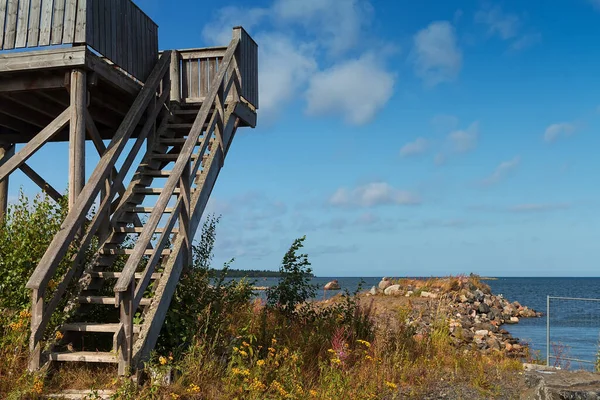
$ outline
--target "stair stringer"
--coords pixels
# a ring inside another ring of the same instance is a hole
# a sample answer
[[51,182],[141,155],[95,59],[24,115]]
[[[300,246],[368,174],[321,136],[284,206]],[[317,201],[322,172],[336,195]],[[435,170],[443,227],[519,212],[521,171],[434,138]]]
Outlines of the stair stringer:
[[[156,343],[182,271],[184,266],[184,238],[181,234],[176,236],[173,246],[173,251],[164,265],[162,276],[155,290],[152,303],[145,312],[144,321],[133,347],[132,367],[137,368],[143,367],[143,362],[147,360]],[[208,167],[204,169],[197,179],[197,189],[192,192],[191,205],[190,234],[193,238],[199,225],[202,216],[223,164],[226,155],[239,123],[239,118],[235,113],[239,103],[230,104],[226,112],[223,133],[223,139],[224,149],[219,146],[209,154],[207,159]]]

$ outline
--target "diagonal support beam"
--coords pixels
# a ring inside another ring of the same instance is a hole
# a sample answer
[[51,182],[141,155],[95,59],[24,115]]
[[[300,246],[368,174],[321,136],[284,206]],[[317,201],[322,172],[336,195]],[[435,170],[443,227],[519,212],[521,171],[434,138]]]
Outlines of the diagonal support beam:
[[58,203],[62,200],[63,195],[59,192],[46,181],[32,168],[28,164],[24,163],[18,168],[35,183],[46,193],[54,200]]
[[66,126],[69,121],[70,109],[67,108],[47,126],[34,137],[16,154],[5,162],[0,161],[0,180],[2,180],[18,168],[55,135]]

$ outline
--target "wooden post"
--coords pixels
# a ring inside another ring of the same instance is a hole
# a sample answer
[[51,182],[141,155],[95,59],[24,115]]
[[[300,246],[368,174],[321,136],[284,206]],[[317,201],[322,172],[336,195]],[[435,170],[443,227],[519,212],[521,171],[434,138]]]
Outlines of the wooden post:
[[39,369],[41,361],[41,345],[39,341],[37,331],[43,318],[44,308],[43,309],[44,304],[42,292],[40,290],[34,289],[32,292],[31,324],[31,333],[29,345],[30,348],[29,371],[35,371]]
[[[6,214],[8,206],[9,179],[7,175],[4,179],[0,180],[0,220],[2,220]],[[15,145],[0,145],[0,162],[2,162],[11,157],[15,154]]]
[[173,51],[171,55],[170,74],[171,87],[170,92],[171,94],[170,101],[179,103],[181,102],[180,87],[180,65],[179,67],[180,59],[180,55],[178,51]]
[[69,209],[72,209],[78,196],[81,192],[85,183],[85,150],[86,128],[85,122],[87,101],[87,93],[86,74],[85,70],[75,69],[71,71],[70,92],[70,127],[69,150]]
[[129,372],[128,370],[131,365],[133,345],[133,316],[134,312],[133,307],[134,287],[135,281],[132,281],[128,289],[124,292],[122,294],[120,305],[120,321],[123,326],[123,335],[118,340],[119,352],[118,375],[124,375]]
[[183,236],[182,255],[183,268],[186,269],[192,265],[192,246],[190,226],[191,218],[191,191],[190,193],[191,185],[191,175],[190,177],[191,170],[189,162],[188,162],[182,173],[179,181],[180,195],[182,199],[182,203],[179,222],[179,234]]

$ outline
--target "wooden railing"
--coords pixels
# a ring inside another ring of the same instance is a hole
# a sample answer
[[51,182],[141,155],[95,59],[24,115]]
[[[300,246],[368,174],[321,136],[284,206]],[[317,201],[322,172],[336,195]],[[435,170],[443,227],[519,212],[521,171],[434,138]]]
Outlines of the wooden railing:
[[[205,48],[182,50],[178,50],[180,57],[181,82],[179,96],[184,103],[201,103],[205,101],[215,77],[223,67],[221,63],[228,47]],[[258,46],[242,27],[235,27],[234,32],[239,38],[239,45],[234,55],[241,92],[238,94],[256,109],[258,108]],[[233,71],[228,70],[226,76],[232,75]]]
[[[82,275],[86,251],[111,211],[111,203],[123,186],[123,182],[139,151],[152,129],[160,112],[170,93],[170,78],[169,69],[171,52],[167,52],[162,55],[124,119],[77,199],[25,287],[32,290],[32,315],[30,345],[31,354],[30,369],[39,368],[41,350],[40,343],[45,329],[70,283]],[[49,284],[59,265],[66,255],[75,237],[79,235],[79,245],[76,252],[70,260],[69,268],[47,303],[43,300]],[[145,114],[145,122],[118,172],[114,169],[117,161],[122,160],[121,155],[136,127]],[[103,195],[92,220],[88,222],[86,218],[94,204],[96,198],[102,191]]]
[[0,0],[0,50],[54,45],[77,44],[88,45],[130,74],[143,81],[148,77],[158,58],[158,26],[130,0]]
[[[239,71],[234,55],[240,44],[240,36],[234,34],[234,38],[222,56],[217,73],[213,75],[202,102],[201,107],[166,181],[154,206],[114,288],[117,304],[122,308],[134,310],[138,307],[159,259],[164,250],[176,221],[180,224],[177,239],[177,243],[169,257],[171,263],[174,258],[183,263],[189,262],[189,254],[184,256],[185,249],[190,249],[191,234],[196,231],[190,226],[193,212],[190,201],[192,184],[205,159],[211,156],[205,154],[208,150],[214,157],[215,149],[209,150],[211,145],[219,147],[224,155],[228,143],[223,142],[226,121],[226,99],[230,93],[234,96],[232,105],[240,101],[237,93],[241,92]],[[140,279],[137,283],[134,277],[137,268],[150,245],[159,223],[171,198],[177,188],[181,189],[176,203],[158,241],[154,245],[152,252]],[[125,329],[131,331],[133,324],[133,314],[121,321]],[[125,351],[131,351],[133,343],[131,338]],[[152,321],[154,325],[162,325],[162,319],[158,322]],[[199,184],[198,189],[203,192],[207,190]],[[177,72],[172,69],[171,73],[177,76]],[[167,273],[166,280],[170,278]]]

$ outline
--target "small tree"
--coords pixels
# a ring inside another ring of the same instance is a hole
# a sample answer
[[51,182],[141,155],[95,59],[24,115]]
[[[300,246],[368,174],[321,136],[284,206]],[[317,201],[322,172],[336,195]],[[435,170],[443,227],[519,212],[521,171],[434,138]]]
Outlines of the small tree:
[[290,316],[295,313],[296,306],[315,296],[316,292],[316,285],[311,285],[310,282],[312,269],[310,267],[307,254],[297,254],[302,247],[306,236],[304,236],[295,240],[290,248],[285,254],[279,269],[281,276],[277,285],[266,290],[267,306],[276,308]]

